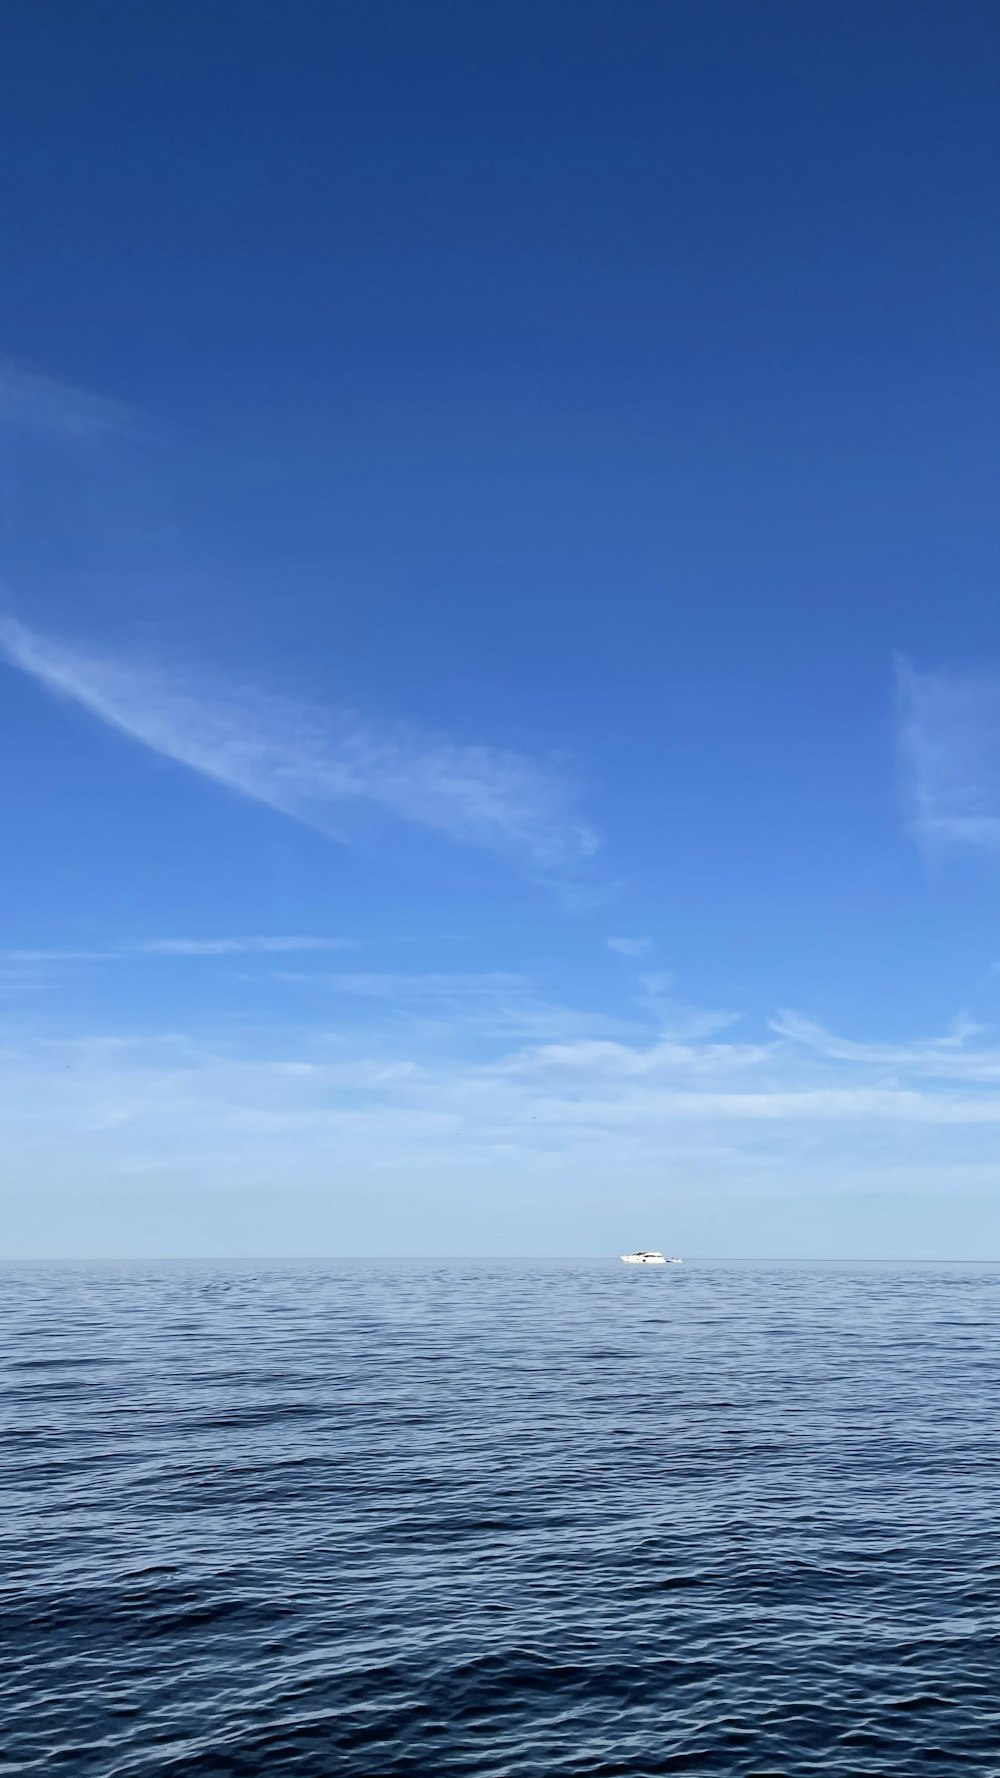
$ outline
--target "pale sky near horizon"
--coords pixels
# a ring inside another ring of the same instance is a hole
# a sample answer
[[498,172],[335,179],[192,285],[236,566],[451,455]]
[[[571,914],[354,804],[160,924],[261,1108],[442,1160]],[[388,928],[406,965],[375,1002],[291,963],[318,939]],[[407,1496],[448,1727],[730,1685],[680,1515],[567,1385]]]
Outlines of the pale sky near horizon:
[[1000,604],[998,594],[1000,14],[992,3],[576,0],[406,1],[176,0],[164,7],[16,0],[4,12],[0,285],[0,1131],[4,1254],[615,1253],[638,1244],[715,1255],[1000,1258]]

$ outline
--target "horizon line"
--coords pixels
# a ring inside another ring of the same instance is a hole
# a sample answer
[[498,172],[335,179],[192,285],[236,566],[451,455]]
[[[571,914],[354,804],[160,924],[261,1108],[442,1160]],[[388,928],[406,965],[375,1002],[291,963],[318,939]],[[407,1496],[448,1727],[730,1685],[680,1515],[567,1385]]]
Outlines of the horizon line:
[[[601,1263],[622,1259],[618,1254],[514,1253],[365,1253],[361,1254],[329,1253],[190,1254],[137,1252],[133,1253],[53,1253],[0,1254],[0,1265],[45,1263],[60,1264],[140,1263],[195,1264],[224,1263],[441,1263],[500,1262],[510,1263],[555,1261]],[[946,1257],[827,1255],[732,1255],[692,1254],[680,1260],[685,1264],[915,1265],[1000,1266],[1000,1255],[990,1258],[963,1256]]]

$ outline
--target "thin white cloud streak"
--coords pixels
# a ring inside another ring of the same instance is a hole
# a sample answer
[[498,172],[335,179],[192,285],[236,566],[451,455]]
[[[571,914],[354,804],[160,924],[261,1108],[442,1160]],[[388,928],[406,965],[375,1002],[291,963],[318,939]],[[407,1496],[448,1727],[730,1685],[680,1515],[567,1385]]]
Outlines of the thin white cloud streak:
[[984,1035],[984,1028],[967,1021],[958,1021],[951,1032],[938,1038],[897,1045],[854,1041],[836,1036],[817,1023],[792,1012],[785,1012],[771,1022],[771,1030],[799,1046],[804,1046],[830,1061],[863,1065],[879,1070],[881,1074],[912,1074],[944,1080],[979,1082],[1000,1081],[1000,1050],[983,1046],[969,1046],[969,1039]]
[[576,815],[572,788],[558,768],[505,749],[452,743],[410,725],[379,729],[353,715],[308,708],[246,687],[211,688],[152,666],[44,637],[13,619],[0,620],[0,646],[8,660],[53,692],[76,703],[110,727],[168,759],[325,834],[343,840],[346,810],[365,805],[455,842],[506,854],[535,873],[573,869],[584,863],[598,847],[597,835]]
[[958,846],[1000,851],[1000,673],[994,670],[956,671],[919,671],[903,658],[896,665],[897,742],[906,815],[915,837],[928,849]]
[[[459,1028],[491,1042],[570,1040],[588,1035],[630,1037],[648,1028],[649,1021],[627,1020],[545,999],[524,975],[501,971],[474,972],[330,971],[324,968],[271,967],[264,972],[240,973],[236,979],[259,986],[265,981],[277,991],[288,990],[307,997],[311,1009],[338,1000],[353,1000],[372,1009],[375,1022],[390,1012],[395,1031],[403,1027],[426,1042],[451,1039]],[[242,958],[288,959],[360,949],[360,941],[348,938],[254,936],[208,940],[156,939],[99,950],[0,950],[0,992],[9,998],[60,987],[75,966],[97,964],[119,968],[148,965],[155,969],[165,962],[231,963]]]
[[284,955],[304,953],[326,953],[357,948],[358,941],[351,938],[271,935],[251,935],[206,939],[184,938],[161,938],[90,949],[74,948],[14,948],[0,951],[0,966],[57,966],[82,962],[117,962],[147,958],[211,958],[250,955]]
[[125,408],[115,402],[26,371],[9,362],[0,362],[0,430],[78,445],[100,440],[110,434],[120,434],[129,429],[129,417]]
[[648,1016],[656,1020],[661,1037],[676,1040],[694,1040],[706,1038],[738,1022],[739,1014],[720,1009],[708,1009],[692,1006],[672,995],[670,991],[675,981],[674,972],[656,971],[642,974],[638,978],[642,993],[636,998]]
[[775,1044],[705,1043],[696,1039],[662,1038],[647,1044],[598,1039],[591,1036],[573,1042],[547,1044],[515,1054],[495,1065],[499,1073],[537,1077],[561,1075],[568,1080],[575,1076],[582,1080],[683,1080],[686,1085],[693,1079],[733,1079],[760,1067],[774,1057]]
[[449,973],[345,972],[318,975],[280,972],[279,979],[323,987],[336,993],[380,1000],[418,999],[491,998],[500,993],[523,991],[529,986],[525,978],[517,974],[497,971],[478,974]]
[[606,941],[608,948],[629,959],[639,959],[649,954],[653,948],[651,939],[644,937],[609,937]]
[[90,949],[22,949],[7,949],[0,953],[0,963],[22,965],[39,965],[88,961],[105,961],[120,954],[113,951]]
[[163,956],[209,957],[248,954],[281,954],[336,951],[355,948],[358,941],[350,938],[330,938],[303,936],[255,936],[206,939],[166,938],[147,941],[131,947],[131,954]]
[[453,1039],[459,1029],[495,1043],[509,1043],[514,1037],[537,1042],[571,1040],[595,1034],[625,1038],[637,1034],[637,1023],[555,1002],[540,995],[525,976],[498,971],[477,973],[325,972],[273,971],[273,981],[309,992],[313,999],[331,995],[356,999],[380,1010],[390,1009],[396,1030],[404,1026],[419,1040]]

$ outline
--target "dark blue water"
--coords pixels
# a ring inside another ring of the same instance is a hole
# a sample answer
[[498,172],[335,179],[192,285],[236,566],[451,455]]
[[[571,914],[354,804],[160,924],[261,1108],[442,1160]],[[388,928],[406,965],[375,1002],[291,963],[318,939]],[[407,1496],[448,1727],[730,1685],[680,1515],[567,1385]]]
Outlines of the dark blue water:
[[3,1703],[0,1773],[65,1770],[78,1775],[427,1775],[808,1774],[1000,1773],[1000,1369],[996,1326],[1000,1273],[993,1269],[704,1266],[648,1270],[595,1262],[235,1264],[9,1269],[2,1273]]

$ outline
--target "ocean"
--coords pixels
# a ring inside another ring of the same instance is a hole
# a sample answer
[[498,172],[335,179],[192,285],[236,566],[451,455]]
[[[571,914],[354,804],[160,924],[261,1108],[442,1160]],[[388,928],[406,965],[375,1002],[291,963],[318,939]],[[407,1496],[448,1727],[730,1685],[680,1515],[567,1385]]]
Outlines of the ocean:
[[284,1778],[444,1778],[627,1778],[692,1770],[723,1778],[1000,1773],[1000,1267],[690,1263],[681,1268],[628,1268],[615,1261],[222,1262],[7,1266],[0,1274],[2,1633],[1,1774],[66,1771],[79,1778]]

